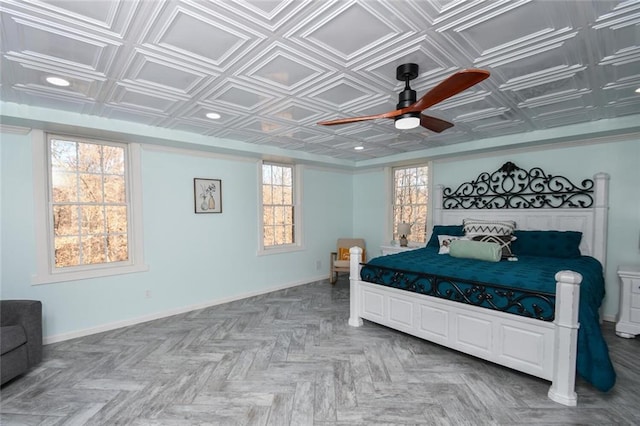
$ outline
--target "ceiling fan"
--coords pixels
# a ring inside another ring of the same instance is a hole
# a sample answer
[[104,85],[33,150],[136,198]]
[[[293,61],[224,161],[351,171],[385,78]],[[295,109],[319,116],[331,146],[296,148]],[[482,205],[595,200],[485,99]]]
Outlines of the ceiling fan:
[[318,122],[319,125],[337,125],[384,118],[394,118],[396,129],[412,129],[419,125],[432,131],[439,133],[453,126],[453,123],[434,117],[422,114],[424,110],[475,85],[489,77],[490,72],[479,69],[467,69],[456,72],[431,89],[416,101],[416,91],[411,89],[409,82],[417,77],[419,68],[417,64],[409,63],[397,66],[396,75],[397,79],[406,83],[403,91],[399,93],[399,101],[395,110],[380,114]]

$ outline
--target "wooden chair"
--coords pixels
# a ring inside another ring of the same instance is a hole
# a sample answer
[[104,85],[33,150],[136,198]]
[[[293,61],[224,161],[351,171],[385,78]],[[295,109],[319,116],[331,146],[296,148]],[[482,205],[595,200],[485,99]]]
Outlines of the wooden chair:
[[340,238],[337,242],[337,251],[331,253],[330,260],[330,283],[334,285],[337,280],[339,272],[349,272],[350,268],[349,253],[349,249],[352,247],[357,246],[363,249],[362,262],[366,261],[365,240],[360,238]]

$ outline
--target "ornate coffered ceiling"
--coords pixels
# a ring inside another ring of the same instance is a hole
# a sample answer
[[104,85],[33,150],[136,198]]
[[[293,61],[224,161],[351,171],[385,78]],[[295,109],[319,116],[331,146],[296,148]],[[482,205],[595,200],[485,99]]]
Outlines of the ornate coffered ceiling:
[[[421,0],[383,1],[216,0],[212,1],[25,1],[1,0],[1,101],[135,122],[158,127],[356,161],[382,157],[468,141],[640,114],[640,39],[640,1]],[[403,84],[395,79],[395,66],[412,61],[420,65],[420,75],[411,83],[419,96],[455,71],[471,67],[487,69],[493,73],[488,80],[429,109],[428,113],[456,124],[439,135],[420,128],[407,131],[395,130],[392,119],[329,127],[315,125],[322,120],[379,113],[394,109]],[[44,81],[47,76],[59,76],[71,81],[68,87],[55,87]],[[217,121],[205,117],[208,111],[222,115]]]

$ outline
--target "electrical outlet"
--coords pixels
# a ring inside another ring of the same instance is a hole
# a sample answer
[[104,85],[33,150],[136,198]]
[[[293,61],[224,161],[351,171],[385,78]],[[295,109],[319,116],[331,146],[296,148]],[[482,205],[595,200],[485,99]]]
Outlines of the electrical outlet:
[[153,297],[151,296],[151,292],[148,288],[146,291],[145,289],[145,298],[149,299],[149,298]]
[[319,260],[317,260],[316,263],[316,269],[319,270],[320,270],[322,266],[322,262]]

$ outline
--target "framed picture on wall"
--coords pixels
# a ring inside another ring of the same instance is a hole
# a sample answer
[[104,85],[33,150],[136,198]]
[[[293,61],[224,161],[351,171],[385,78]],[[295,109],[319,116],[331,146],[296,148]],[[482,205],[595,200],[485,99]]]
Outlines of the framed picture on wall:
[[222,213],[222,197],[221,193],[222,189],[220,179],[212,179],[194,178],[194,193],[195,213]]

